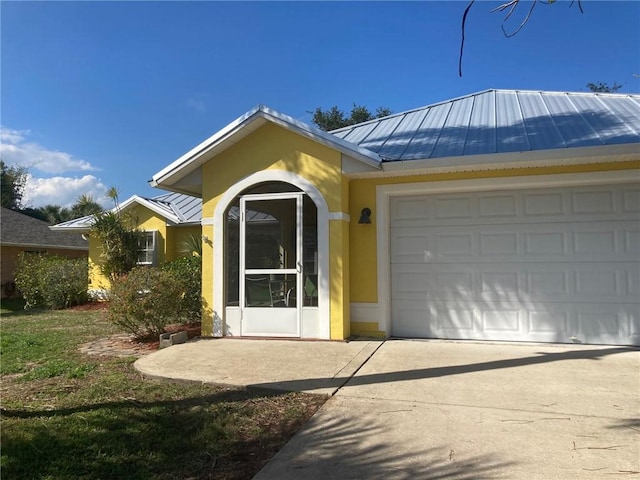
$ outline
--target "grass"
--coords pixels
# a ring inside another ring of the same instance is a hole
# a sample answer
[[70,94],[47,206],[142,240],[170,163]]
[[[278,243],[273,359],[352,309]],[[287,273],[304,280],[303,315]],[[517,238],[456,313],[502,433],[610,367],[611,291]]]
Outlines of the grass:
[[133,368],[134,358],[90,357],[81,353],[78,348],[81,344],[117,333],[115,327],[105,321],[100,311],[45,311],[27,312],[2,300],[0,325],[2,333],[0,364],[2,402],[0,467],[3,478],[38,479],[250,479],[325,401],[324,397],[295,393],[271,393],[200,384],[180,384],[142,378]]

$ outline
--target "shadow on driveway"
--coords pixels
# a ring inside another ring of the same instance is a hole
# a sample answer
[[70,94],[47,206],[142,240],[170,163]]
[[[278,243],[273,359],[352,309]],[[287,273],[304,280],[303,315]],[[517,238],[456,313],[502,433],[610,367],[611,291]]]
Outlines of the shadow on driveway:
[[597,361],[606,356],[629,352],[640,351],[637,347],[618,347],[589,349],[579,348],[581,349],[558,352],[540,352],[535,356],[505,359],[461,365],[456,365],[415,369],[391,372],[366,374],[349,377],[344,376],[329,378],[309,378],[302,380],[294,380],[262,383],[252,385],[252,387],[270,389],[281,389],[291,391],[308,391],[321,388],[325,388],[329,385],[335,388],[342,388],[348,381],[350,386],[357,386],[393,382],[408,381],[458,375],[478,372],[544,364],[569,360],[590,360]]

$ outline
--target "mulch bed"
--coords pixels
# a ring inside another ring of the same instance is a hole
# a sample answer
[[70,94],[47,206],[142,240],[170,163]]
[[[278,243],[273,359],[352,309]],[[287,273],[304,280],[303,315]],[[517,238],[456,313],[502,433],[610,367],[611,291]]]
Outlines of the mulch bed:
[[[133,336],[124,334],[118,334],[89,343],[81,346],[81,351],[90,355],[137,356],[139,357],[158,350],[159,346],[159,340],[158,336],[152,336],[145,338],[134,338]],[[181,331],[186,331],[190,340],[201,335],[201,323],[197,322],[190,324],[178,324],[170,325],[165,328],[166,333],[177,333]],[[108,307],[108,302],[89,302],[84,304],[72,307],[68,310],[77,311],[105,311]]]

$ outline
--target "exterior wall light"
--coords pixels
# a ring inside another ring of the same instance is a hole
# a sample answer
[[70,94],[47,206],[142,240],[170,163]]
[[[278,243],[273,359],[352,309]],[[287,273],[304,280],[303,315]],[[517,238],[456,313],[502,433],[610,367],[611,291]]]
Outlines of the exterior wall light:
[[371,224],[371,209],[365,207],[365,208],[362,209],[360,218],[358,222],[360,224]]

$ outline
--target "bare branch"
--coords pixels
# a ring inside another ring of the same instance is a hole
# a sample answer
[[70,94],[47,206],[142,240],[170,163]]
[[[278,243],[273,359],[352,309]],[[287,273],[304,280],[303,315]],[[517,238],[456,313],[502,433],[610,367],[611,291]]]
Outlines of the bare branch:
[[462,61],[464,45],[465,37],[465,31],[466,19],[469,11],[473,4],[474,4],[475,0],[471,0],[467,6],[464,12],[462,20],[462,31],[460,51],[459,58],[459,76],[462,77]]
[[[521,31],[523,27],[527,24],[535,7],[537,3],[537,0],[533,0],[531,7],[525,18],[519,26],[513,33],[509,34],[506,30],[504,24],[509,16],[513,10],[505,17],[505,20],[501,26],[503,33],[507,38],[511,38]],[[518,0],[514,0],[517,2]]]

